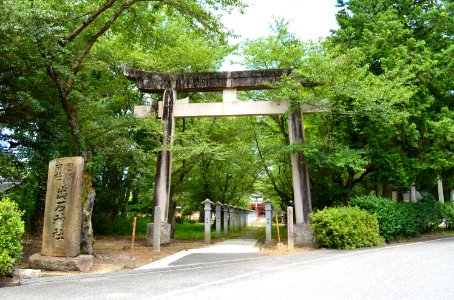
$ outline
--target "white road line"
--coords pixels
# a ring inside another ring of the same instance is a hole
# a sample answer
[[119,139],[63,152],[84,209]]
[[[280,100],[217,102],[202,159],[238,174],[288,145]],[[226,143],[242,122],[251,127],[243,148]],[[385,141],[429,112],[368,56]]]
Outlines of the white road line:
[[155,269],[169,267],[170,264],[188,255],[198,253],[230,253],[234,254],[241,253],[257,253],[261,250],[256,246],[257,240],[253,239],[231,239],[212,245],[211,247],[195,249],[189,249],[181,251],[157,261],[151,263],[137,268],[137,270],[142,270]]

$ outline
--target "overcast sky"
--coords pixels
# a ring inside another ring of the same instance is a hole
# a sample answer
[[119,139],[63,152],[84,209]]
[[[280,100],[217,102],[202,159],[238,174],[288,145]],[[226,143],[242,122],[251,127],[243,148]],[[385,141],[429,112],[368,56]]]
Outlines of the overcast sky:
[[[289,28],[291,32],[295,34],[304,41],[311,39],[316,40],[317,38],[330,35],[330,29],[334,29],[338,28],[335,18],[337,10],[335,6],[337,0],[243,0],[250,5],[245,10],[244,14],[235,13],[224,16],[223,21],[226,26],[234,31],[236,34],[241,36],[241,38],[231,42],[239,42],[243,39],[248,38],[252,39],[269,35],[269,27],[275,18],[284,18],[291,21]],[[231,70],[237,70],[241,67],[237,65],[232,66],[229,62],[233,57],[229,57],[221,68],[226,71]]]

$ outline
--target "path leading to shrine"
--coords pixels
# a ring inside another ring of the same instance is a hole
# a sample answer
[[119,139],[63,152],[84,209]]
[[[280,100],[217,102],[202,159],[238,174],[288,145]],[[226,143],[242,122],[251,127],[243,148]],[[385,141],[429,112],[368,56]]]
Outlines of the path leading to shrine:
[[240,237],[231,239],[216,243],[206,248],[190,249],[184,250],[157,261],[138,268],[140,270],[146,270],[162,268],[171,266],[192,265],[201,265],[216,262],[223,263],[231,261],[232,262],[248,258],[260,257],[260,244],[256,238],[257,232],[263,231],[264,226],[264,222],[259,222],[248,227],[247,229]]

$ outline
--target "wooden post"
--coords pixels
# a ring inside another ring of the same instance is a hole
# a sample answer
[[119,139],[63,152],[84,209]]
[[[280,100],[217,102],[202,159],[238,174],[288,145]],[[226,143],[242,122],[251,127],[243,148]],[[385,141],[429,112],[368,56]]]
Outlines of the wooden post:
[[288,240],[288,249],[289,251],[293,251],[294,249],[294,238],[293,219],[293,207],[287,207],[287,222]]
[[161,211],[161,207],[157,205],[154,209],[154,215],[153,234],[153,246],[154,250],[159,252],[160,250],[161,238],[160,240],[161,234],[161,215],[162,217]]
[[134,255],[134,246],[135,238],[136,226],[136,222],[137,218],[138,217],[134,216],[133,225],[132,234],[131,245],[130,258],[133,259]]
[[[309,214],[312,210],[309,180],[309,175],[307,167],[304,161],[305,159],[304,155],[301,151],[291,154],[292,172],[296,223],[298,224],[307,223],[309,219]],[[303,115],[302,114],[300,104],[292,104],[288,122],[289,128],[289,134],[290,144],[304,143],[305,138],[304,133]]]

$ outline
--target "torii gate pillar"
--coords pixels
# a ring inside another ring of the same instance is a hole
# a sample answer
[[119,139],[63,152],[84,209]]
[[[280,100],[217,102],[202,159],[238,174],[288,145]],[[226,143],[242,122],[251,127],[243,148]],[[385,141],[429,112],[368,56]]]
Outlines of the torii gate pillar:
[[[170,190],[171,174],[172,156],[172,152],[168,150],[158,151],[156,169],[156,175],[154,187],[154,192],[153,203],[154,207],[159,206],[162,208],[161,219],[163,223],[168,223],[168,217]],[[173,108],[176,97],[176,90],[169,88],[164,91],[163,102],[163,114],[161,120],[164,127],[164,134],[160,139],[161,144],[167,148],[171,147],[173,143],[173,137],[175,121],[173,115]]]
[[[304,162],[304,152],[296,152],[291,154],[292,174],[292,179],[294,195],[295,217],[296,223],[294,227],[294,245],[310,245],[314,243],[312,232],[308,226],[309,214],[312,210],[309,178],[309,174],[307,166]],[[300,104],[297,105],[292,105],[290,109],[288,125],[289,125],[289,136],[290,144],[294,144],[303,143],[305,139],[303,117]]]

